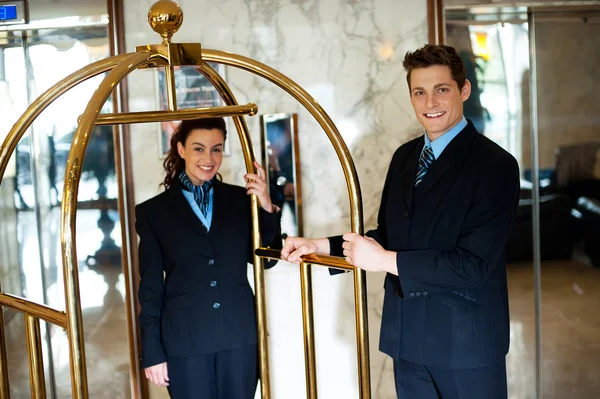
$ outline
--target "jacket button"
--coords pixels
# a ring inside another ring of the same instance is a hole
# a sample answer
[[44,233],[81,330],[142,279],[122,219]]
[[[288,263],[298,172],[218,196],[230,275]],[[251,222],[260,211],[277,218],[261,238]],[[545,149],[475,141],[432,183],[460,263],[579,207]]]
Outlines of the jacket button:
[[213,304],[213,308],[216,309],[220,308],[221,304],[220,306],[220,303],[216,302]]
[[423,295],[427,296],[429,294],[427,293],[429,292],[425,291],[424,290]]
[[410,217],[409,216],[409,212],[407,211],[405,211],[404,216],[406,218]]
[[217,286],[217,281],[211,281],[210,286],[213,287]]
[[417,292],[416,295],[417,297],[421,295],[421,292]]
[[416,296],[414,295],[416,294],[411,292],[409,296],[412,297]]
[[215,261],[213,260],[215,259],[210,259],[208,262],[209,265],[213,265]]

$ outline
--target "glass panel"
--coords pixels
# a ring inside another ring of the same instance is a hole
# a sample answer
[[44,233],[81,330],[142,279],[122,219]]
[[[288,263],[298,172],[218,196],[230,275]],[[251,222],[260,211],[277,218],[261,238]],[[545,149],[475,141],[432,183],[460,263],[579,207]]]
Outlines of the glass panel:
[[600,345],[598,339],[600,335],[600,212],[600,84],[600,52],[597,39],[600,35],[600,11],[560,8],[555,11],[535,12],[533,28],[535,43],[537,86],[537,102],[539,133],[539,163],[541,182],[540,208],[542,307],[542,369],[543,397],[547,399],[572,398],[597,398],[600,393]]
[[471,83],[472,93],[464,107],[465,116],[473,122],[479,131],[501,146],[517,159],[521,172],[521,197],[515,223],[506,246],[507,273],[509,290],[510,322],[510,350],[507,358],[508,398],[528,399],[535,398],[535,343],[534,274],[533,261],[531,180],[527,172],[531,167],[531,149],[527,122],[529,110],[527,93],[529,64],[529,35],[526,15],[519,9],[498,10],[481,10],[446,10],[446,43],[456,48],[466,66],[467,77]]
[[[25,190],[23,186],[30,183],[30,150],[28,144],[29,137],[27,133],[18,145],[10,161],[0,186],[0,281],[2,291],[21,296],[28,290],[28,282],[25,277],[26,270],[19,268],[23,263],[23,253],[19,248],[23,246],[22,231],[19,218],[20,210],[29,209],[32,205],[31,193]],[[7,42],[0,50],[0,141],[4,139],[20,113],[24,110],[27,104],[26,95],[11,95],[11,87],[18,86],[24,87],[26,80],[24,54],[21,36],[7,35]],[[29,373],[27,365],[27,354],[23,316],[11,310],[5,309],[4,314],[5,325],[0,327],[4,329],[7,346],[7,353],[12,397],[26,397],[29,393]],[[34,241],[32,252],[34,257],[39,254],[37,245]],[[40,269],[38,264],[36,279],[38,283],[40,279]]]
[[5,320],[6,326],[5,333],[5,337],[7,345],[7,355],[10,389],[11,398],[26,398],[31,397],[30,390],[29,370],[28,363],[25,325],[23,315],[9,310],[5,312],[5,317],[9,315],[9,320]]
[[[30,135],[26,134],[18,145],[9,163],[0,187],[1,208],[0,219],[0,232],[1,244],[0,259],[2,290],[17,295],[23,295],[24,291],[22,277],[19,271],[20,257],[19,245],[20,237],[17,233],[18,210],[31,208],[32,203],[31,192],[24,187],[30,180],[30,151],[28,143]],[[0,110],[0,140],[4,140],[10,129],[17,120],[17,115],[23,111],[27,105],[27,98],[19,91],[13,95],[10,87],[24,87],[26,80],[24,56],[21,37],[9,37],[7,45],[0,49]],[[38,253],[36,248],[33,253]],[[24,197],[28,197],[27,202]]]
[[[59,220],[66,161],[78,120],[103,76],[98,76],[76,87],[58,99],[36,119],[29,132],[21,141],[0,187],[0,250],[0,267],[3,290],[60,309],[64,309],[64,298]],[[120,254],[120,226],[118,221],[112,127],[96,127],[88,146],[78,198],[77,229],[77,244],[90,397],[129,398],[129,353],[125,316],[123,279]],[[69,74],[91,63],[109,56],[106,24],[100,23],[94,26],[7,32],[13,43],[1,48],[0,100],[2,105],[0,140],[4,138],[16,120],[34,99]],[[68,344],[65,333],[59,328],[43,325],[45,364],[48,397],[71,398]],[[10,362],[13,397],[21,397],[29,388],[26,350],[19,350],[20,361]],[[7,347],[12,348],[25,348],[21,314],[7,319]],[[105,110],[112,110],[110,101],[105,104]],[[10,112],[6,112],[5,103],[10,105]]]

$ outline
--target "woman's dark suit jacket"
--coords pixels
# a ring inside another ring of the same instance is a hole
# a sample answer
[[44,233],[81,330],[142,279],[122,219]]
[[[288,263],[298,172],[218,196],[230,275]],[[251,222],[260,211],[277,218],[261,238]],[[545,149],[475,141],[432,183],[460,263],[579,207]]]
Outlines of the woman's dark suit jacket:
[[[142,350],[141,366],[145,368],[167,361],[167,356],[195,356],[257,344],[256,320],[253,294],[247,278],[247,263],[252,261],[251,216],[250,198],[243,187],[230,185],[217,181],[214,186],[213,215],[210,232],[206,229],[185,198],[178,184],[136,207],[136,229],[140,238],[139,251],[140,284],[138,297],[141,305],[140,322]],[[280,213],[270,214],[260,209],[262,244],[281,248]]]

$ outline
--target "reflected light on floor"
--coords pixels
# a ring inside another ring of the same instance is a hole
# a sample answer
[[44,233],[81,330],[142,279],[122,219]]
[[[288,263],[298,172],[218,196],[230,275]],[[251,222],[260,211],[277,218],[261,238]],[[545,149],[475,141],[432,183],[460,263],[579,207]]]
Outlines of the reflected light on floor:
[[53,350],[53,356],[54,366],[59,369],[62,368],[69,369],[70,360],[69,345],[66,333],[60,330],[56,329],[52,335],[51,339],[51,343]]
[[[103,275],[85,266],[79,273],[80,291],[81,306],[82,310],[90,308],[104,307],[104,300],[109,288]],[[59,308],[64,309],[65,305],[63,292],[64,288],[62,279],[48,287],[48,293],[49,297],[57,298],[57,302],[56,306]],[[124,298],[124,293],[119,288],[119,291]]]
[[118,279],[117,283],[116,283],[115,287],[118,291],[120,293],[121,297],[122,300],[125,301],[125,283],[124,274],[122,273],[120,273]]
[[22,263],[23,282],[25,286],[23,290],[24,296],[28,299],[40,303],[44,302],[41,269],[37,237],[28,235],[26,235],[23,240]]

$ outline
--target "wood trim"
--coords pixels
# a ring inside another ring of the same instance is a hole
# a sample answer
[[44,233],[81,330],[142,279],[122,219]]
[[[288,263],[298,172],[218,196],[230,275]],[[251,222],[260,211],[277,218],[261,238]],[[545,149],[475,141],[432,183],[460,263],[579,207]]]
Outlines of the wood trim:
[[443,0],[427,0],[427,13],[428,35],[428,43],[433,44],[443,44],[445,40],[444,11]]
[[435,5],[436,0],[427,0],[427,15],[428,37],[428,44],[435,44],[437,35],[437,26],[435,18],[436,13],[435,11],[436,7]]
[[437,44],[445,44],[445,26],[444,9],[443,0],[436,0],[436,9],[437,31]]
[[[115,125],[113,129],[116,167],[119,184],[119,210],[122,233],[122,261],[126,292],[125,302],[130,358],[130,381],[131,397],[135,399],[149,398],[147,381],[142,375],[140,365],[140,332],[137,320],[140,308],[136,293],[138,292],[139,282],[139,272],[137,248],[137,236],[135,232],[135,205],[133,171],[131,156],[131,146],[129,125]],[[107,6],[109,18],[109,32],[110,56],[126,53],[124,11],[124,0],[107,0]],[[113,93],[113,112],[129,112],[127,77],[117,87]]]

